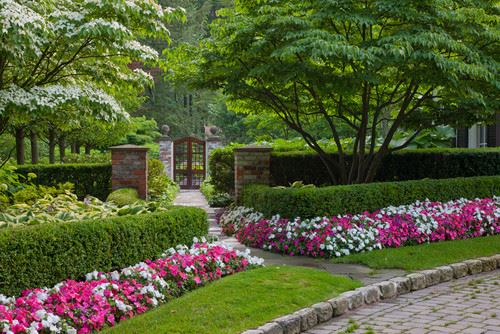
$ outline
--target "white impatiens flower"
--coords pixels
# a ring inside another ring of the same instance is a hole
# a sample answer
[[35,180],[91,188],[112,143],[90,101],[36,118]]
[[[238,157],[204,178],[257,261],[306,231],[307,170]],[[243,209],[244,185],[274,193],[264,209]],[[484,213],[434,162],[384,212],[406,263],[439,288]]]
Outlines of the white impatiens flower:
[[94,271],[90,273],[87,273],[85,276],[85,277],[87,281],[94,280],[98,279],[99,272],[95,271]]

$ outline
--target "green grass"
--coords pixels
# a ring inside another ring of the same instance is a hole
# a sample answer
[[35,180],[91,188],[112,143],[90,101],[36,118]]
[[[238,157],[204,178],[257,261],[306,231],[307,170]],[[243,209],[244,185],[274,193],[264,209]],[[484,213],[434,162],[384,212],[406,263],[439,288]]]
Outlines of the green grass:
[[333,276],[328,273],[314,269],[299,267],[280,267],[272,266],[248,271],[224,278],[205,287],[196,290],[144,314],[122,322],[116,326],[102,332],[108,334],[137,334],[141,333],[170,334],[208,333],[212,334],[225,333],[239,333],[247,329],[261,325],[274,318],[335,296],[342,292],[359,287],[360,283],[344,277]]
[[393,268],[402,269],[410,271],[432,268],[438,266],[462,261],[468,259],[492,255],[500,253],[500,235],[484,237],[463,240],[438,242],[427,244],[397,248],[390,248],[364,253],[355,254],[332,260],[338,263],[358,263],[366,265],[374,269],[382,269]]

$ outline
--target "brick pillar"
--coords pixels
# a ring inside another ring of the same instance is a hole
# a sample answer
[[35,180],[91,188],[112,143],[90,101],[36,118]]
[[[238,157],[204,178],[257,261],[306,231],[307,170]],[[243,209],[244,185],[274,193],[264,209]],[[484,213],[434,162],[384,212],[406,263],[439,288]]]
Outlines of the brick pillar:
[[125,145],[110,147],[112,154],[112,190],[123,188],[133,188],[137,189],[140,198],[145,199],[147,198],[147,174],[148,176],[147,163],[148,159],[147,156],[148,148],[135,145],[130,145]]
[[235,161],[235,193],[237,202],[240,198],[242,189],[244,185],[251,184],[270,184],[270,168],[271,148],[251,145],[241,148],[234,149]]
[[160,138],[159,145],[159,159],[163,162],[166,175],[170,178],[173,179],[173,143],[172,139],[168,136],[163,136]]

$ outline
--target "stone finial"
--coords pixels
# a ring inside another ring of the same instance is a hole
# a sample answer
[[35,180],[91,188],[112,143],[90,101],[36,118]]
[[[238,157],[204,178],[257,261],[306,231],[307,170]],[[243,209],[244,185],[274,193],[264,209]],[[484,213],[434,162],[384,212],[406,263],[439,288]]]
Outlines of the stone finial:
[[205,131],[205,138],[207,139],[216,138],[220,137],[221,131],[222,133],[221,129],[215,126],[206,126],[204,127]]
[[167,137],[169,136],[170,132],[170,127],[166,124],[164,125],[162,125],[161,130],[162,136]]

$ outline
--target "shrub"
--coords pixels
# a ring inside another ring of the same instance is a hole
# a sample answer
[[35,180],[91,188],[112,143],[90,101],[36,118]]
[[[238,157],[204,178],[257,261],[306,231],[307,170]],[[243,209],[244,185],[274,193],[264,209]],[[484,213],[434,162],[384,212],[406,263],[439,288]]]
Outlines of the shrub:
[[211,177],[207,177],[201,185],[200,190],[203,194],[207,200],[209,205],[212,207],[224,207],[229,206],[233,202],[233,198],[230,194],[222,192],[217,192],[214,186],[211,182]]
[[[500,174],[500,149],[422,149],[402,151],[386,156],[376,177],[376,181],[416,180],[426,178],[438,179],[447,178],[496,175]],[[331,184],[329,176],[317,154],[295,151],[297,152],[273,153],[271,159],[271,177],[274,185],[286,185],[299,180],[317,185],[324,185]],[[331,155],[335,157],[333,152]]]
[[104,201],[111,191],[111,164],[65,164],[63,165],[25,165],[17,167],[17,172],[27,177],[28,173],[34,173],[37,177],[31,181],[36,185],[55,186],[69,182],[75,184],[75,192],[79,198],[83,198],[88,195],[96,197]]
[[[500,149],[421,149],[403,151],[387,156],[384,160],[383,165],[375,179],[379,181],[416,180],[426,178],[438,179],[447,178],[496,175],[500,174]],[[325,185],[331,184],[329,176],[317,154],[306,151],[273,151],[271,158],[271,177],[273,185],[287,186],[296,181],[302,181],[306,184]],[[209,160],[212,182],[218,191],[234,193],[234,159],[233,148],[225,148],[214,151]],[[334,157],[336,153],[331,153]]]
[[401,180],[413,180],[425,178],[431,178],[436,179],[462,177],[500,175],[500,149],[495,148],[493,149],[444,149],[409,150],[390,155],[384,160],[384,166],[379,172],[377,178],[382,181]]
[[148,194],[151,200],[161,201],[167,204],[171,204],[175,198],[179,190],[179,186],[172,180],[166,175],[163,164],[160,160],[156,159],[150,159],[148,162]]
[[277,189],[260,185],[252,185],[245,187],[242,193],[241,204],[247,207],[253,208],[268,217],[277,214],[290,218],[296,217],[309,218],[317,216],[332,215],[351,213],[360,213],[366,211],[373,211],[387,206],[408,204],[418,200],[429,199],[435,201],[446,201],[461,198],[485,198],[500,194],[500,176],[484,176],[479,177],[432,180],[389,182],[340,186],[320,187],[322,188]]
[[222,207],[226,207],[232,204],[233,200],[232,196],[227,193],[214,193],[212,197],[208,200],[208,204],[212,207],[216,207],[218,208]]
[[237,147],[243,145],[235,145],[222,148],[215,149],[211,154],[209,158],[209,171],[213,186],[216,192],[227,193],[231,194],[234,193],[234,154],[233,150]]
[[78,154],[74,153],[66,154],[64,158],[64,164],[80,164],[111,163],[111,156],[110,152],[103,153],[99,152],[93,152],[90,154]]
[[108,202],[113,202],[120,207],[138,202],[140,199],[137,190],[133,188],[121,188],[123,189],[118,189],[109,194],[106,200]]
[[87,273],[95,270],[105,272],[125,267],[149,259],[156,259],[167,249],[179,244],[191,244],[194,237],[206,235],[208,230],[207,216],[203,210],[195,208],[176,207],[166,212],[64,223],[45,224],[13,229],[4,229],[0,231],[0,294],[15,295],[26,288],[51,286],[65,279],[81,279]]
[[[23,185],[19,179],[19,175],[16,171],[16,167],[8,163],[0,168],[0,210],[2,210],[9,206],[14,201],[13,197],[13,193],[23,189]],[[3,163],[0,159],[0,164]]]

